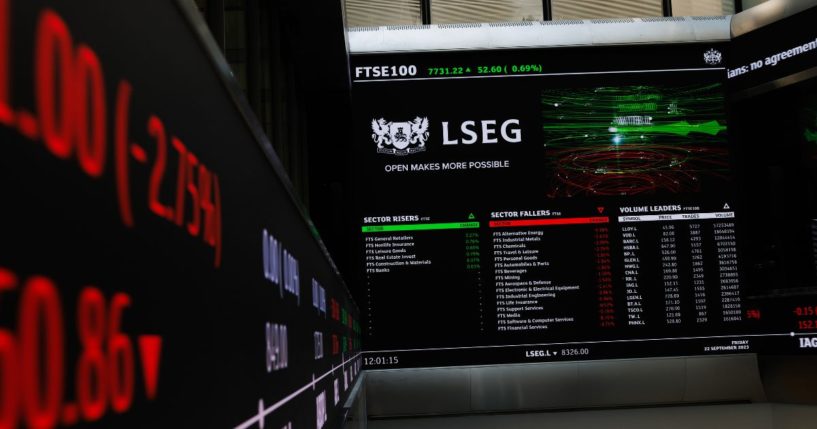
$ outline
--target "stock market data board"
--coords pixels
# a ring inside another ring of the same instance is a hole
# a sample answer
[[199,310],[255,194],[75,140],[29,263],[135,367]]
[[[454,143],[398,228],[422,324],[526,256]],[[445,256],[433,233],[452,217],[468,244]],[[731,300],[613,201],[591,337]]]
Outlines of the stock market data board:
[[794,349],[799,332],[794,309],[772,324],[762,302],[750,300],[742,269],[742,209],[734,163],[734,142],[729,138],[725,91],[727,43],[434,52],[353,54],[351,65],[355,121],[356,225],[360,280],[356,298],[363,310],[366,368],[408,367],[749,352],[771,343]]
[[189,1],[147,2],[0,0],[0,308],[0,428],[108,427],[337,428],[344,422],[344,405],[361,370],[359,317],[356,305],[295,198],[268,141],[244,118],[233,78],[218,71],[228,69],[222,57],[207,44],[202,19]]

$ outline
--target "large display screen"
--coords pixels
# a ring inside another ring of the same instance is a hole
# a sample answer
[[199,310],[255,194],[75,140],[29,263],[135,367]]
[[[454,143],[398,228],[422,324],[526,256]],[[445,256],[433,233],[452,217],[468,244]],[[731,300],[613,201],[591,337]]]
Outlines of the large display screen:
[[197,30],[205,27],[190,2],[148,2],[0,0],[0,323],[0,428],[111,427],[341,428],[344,405],[361,369],[358,310],[311,226],[298,207],[270,146],[248,125],[219,70]]
[[[817,327],[814,305],[817,300],[817,182],[817,56],[817,35],[813,23],[817,16],[816,7],[734,38],[728,78],[731,117],[735,118],[732,135],[740,144],[738,159],[741,199],[747,202],[744,222],[749,233],[746,237],[747,287],[751,294],[750,299],[765,303],[767,307],[778,309],[769,315],[795,313],[798,328],[811,332]],[[807,351],[815,347],[817,341],[804,337],[797,346]]]
[[769,316],[760,302],[747,300],[741,235],[743,214],[734,167],[734,146],[729,137],[725,93],[727,44],[688,44],[680,45],[353,55],[352,64],[357,190],[357,223],[360,279],[357,300],[364,308],[364,364],[369,368],[529,362],[645,356],[751,352],[770,344],[796,349],[794,315],[783,315],[778,324],[763,323]]

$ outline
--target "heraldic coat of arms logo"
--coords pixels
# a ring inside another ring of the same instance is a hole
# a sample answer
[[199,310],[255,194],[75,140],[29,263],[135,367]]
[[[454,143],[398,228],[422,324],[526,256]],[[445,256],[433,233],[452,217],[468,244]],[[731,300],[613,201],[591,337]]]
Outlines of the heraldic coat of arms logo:
[[401,122],[389,122],[382,118],[378,119],[373,119],[371,124],[373,133],[372,138],[377,145],[377,152],[380,153],[396,155],[400,156],[425,151],[425,143],[429,135],[428,129],[429,125],[427,118],[416,117],[413,121]]
[[704,60],[707,64],[712,65],[717,65],[721,64],[722,60],[722,53],[715,49],[710,49],[704,53]]

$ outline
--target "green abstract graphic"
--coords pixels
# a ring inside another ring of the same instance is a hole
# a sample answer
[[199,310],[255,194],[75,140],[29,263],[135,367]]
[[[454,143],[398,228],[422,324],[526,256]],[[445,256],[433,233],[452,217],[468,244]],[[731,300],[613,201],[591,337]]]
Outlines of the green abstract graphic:
[[813,143],[817,144],[817,130],[812,130],[807,128],[804,132],[804,136],[807,142]]
[[723,90],[720,84],[682,86],[650,86],[644,85],[543,90],[541,99],[546,158],[551,168],[549,196],[598,195],[630,195],[663,191],[674,193],[700,191],[702,179],[725,180],[728,170],[728,155]]

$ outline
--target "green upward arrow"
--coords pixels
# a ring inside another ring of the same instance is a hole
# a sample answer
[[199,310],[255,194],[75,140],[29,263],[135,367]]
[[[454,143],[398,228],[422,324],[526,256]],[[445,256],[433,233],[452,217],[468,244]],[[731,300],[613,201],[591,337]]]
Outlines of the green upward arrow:
[[473,220],[475,219],[475,215],[472,213],[470,213],[468,217],[468,220]]

